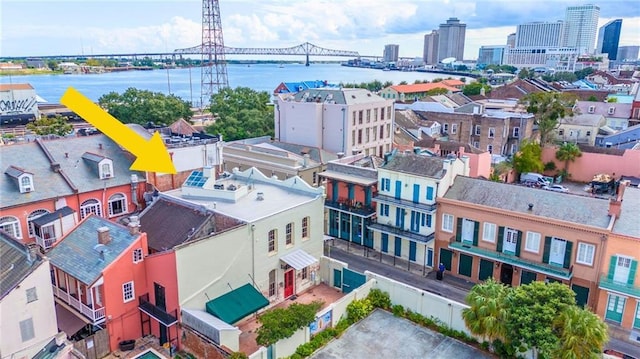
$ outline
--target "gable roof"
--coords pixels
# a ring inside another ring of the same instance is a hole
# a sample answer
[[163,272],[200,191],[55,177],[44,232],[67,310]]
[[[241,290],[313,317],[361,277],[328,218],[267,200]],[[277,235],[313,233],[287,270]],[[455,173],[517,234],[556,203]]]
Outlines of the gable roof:
[[559,121],[560,126],[565,125],[591,126],[593,127],[598,126],[598,127],[602,124],[604,124],[605,119],[603,115],[599,114],[579,114],[577,115],[571,116],[563,118]]
[[14,84],[0,84],[0,91],[19,90],[34,90],[34,89],[30,84],[26,83],[18,83]]
[[195,133],[199,133],[195,129],[190,123],[183,119],[178,119],[178,120],[171,124],[169,127],[172,133],[189,136],[193,135]]
[[640,213],[640,188],[636,188],[628,186],[624,191],[622,201],[620,216],[615,222],[613,228],[613,232],[634,237],[640,239],[640,227],[638,224],[638,213]]
[[[94,215],[90,215],[86,218],[56,244],[47,254],[51,264],[74,277],[87,285],[91,285],[101,276],[103,271],[125,251],[137,241],[141,235],[140,233],[132,235],[127,228],[123,226]],[[102,227],[108,227],[111,241],[105,245],[98,244],[98,229]]]
[[[609,200],[555,192],[511,184],[507,184],[461,176],[457,176],[453,184],[446,193],[444,198],[495,208],[504,211],[513,212],[563,221],[583,225],[608,229],[610,218],[608,213],[609,207]],[[529,204],[533,204],[532,210],[527,209]]]
[[382,165],[380,168],[386,170],[405,173],[413,175],[430,177],[433,178],[442,178],[446,172],[443,168],[445,160],[441,158],[418,155],[411,153],[398,153],[393,154],[386,164]]
[[5,231],[0,230],[0,300],[8,294],[18,285],[42,263],[42,258],[34,253],[30,261],[28,257],[29,249],[28,247],[20,243]]
[[[576,103],[576,107],[581,114],[590,114],[589,110],[592,106],[594,110],[593,113],[594,114],[602,115],[606,117],[628,119],[631,117],[632,103],[609,103],[603,102],[583,101],[579,101]],[[614,107],[614,113],[609,115],[609,109]]]

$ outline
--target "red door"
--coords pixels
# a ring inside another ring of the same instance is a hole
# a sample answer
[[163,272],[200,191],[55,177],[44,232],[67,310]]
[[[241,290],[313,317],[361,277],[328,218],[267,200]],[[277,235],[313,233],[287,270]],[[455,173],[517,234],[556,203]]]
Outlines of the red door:
[[284,273],[284,297],[287,298],[294,294],[294,270],[292,269]]

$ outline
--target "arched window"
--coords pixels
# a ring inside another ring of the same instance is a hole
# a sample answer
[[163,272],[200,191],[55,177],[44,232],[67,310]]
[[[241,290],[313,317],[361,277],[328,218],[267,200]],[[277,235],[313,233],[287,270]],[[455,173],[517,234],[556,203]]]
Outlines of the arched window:
[[0,217],[0,228],[8,233],[14,237],[18,239],[22,239],[22,236],[20,227],[20,223],[17,217],[10,216]]
[[117,193],[110,197],[108,203],[108,212],[110,217],[121,215],[127,213],[127,200],[125,194]]
[[275,270],[271,270],[269,273],[269,287],[268,285],[269,291],[269,297],[274,297],[276,294],[276,272]]
[[112,177],[111,164],[109,163],[103,163],[101,167],[102,167],[102,179]]
[[28,230],[29,234],[28,232],[29,237],[34,237],[35,233],[35,229],[33,224],[32,221],[44,215],[49,213],[50,212],[44,209],[39,209],[30,213],[27,219]]
[[91,199],[84,201],[81,205],[80,209],[81,219],[83,219],[87,216],[92,213],[98,216],[102,216],[102,212],[101,205],[99,201],[95,199]]

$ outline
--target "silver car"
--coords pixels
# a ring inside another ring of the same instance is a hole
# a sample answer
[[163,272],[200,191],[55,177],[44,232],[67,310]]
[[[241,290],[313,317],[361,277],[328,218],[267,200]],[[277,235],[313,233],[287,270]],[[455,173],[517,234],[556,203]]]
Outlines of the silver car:
[[541,187],[546,190],[558,192],[567,193],[569,192],[569,189],[563,186],[555,184],[551,184],[549,185]]

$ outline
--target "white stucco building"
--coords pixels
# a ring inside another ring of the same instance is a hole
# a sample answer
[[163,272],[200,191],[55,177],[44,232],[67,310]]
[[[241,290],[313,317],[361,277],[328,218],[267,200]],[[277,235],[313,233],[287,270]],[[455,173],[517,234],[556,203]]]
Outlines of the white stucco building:
[[58,333],[56,315],[51,283],[49,262],[36,254],[35,250],[23,245],[9,236],[6,232],[0,230],[0,334],[0,358],[31,358],[47,344]]
[[385,99],[365,89],[347,88],[340,89],[310,89],[292,95],[282,95],[277,98],[274,114],[275,128],[275,136],[278,141],[321,148],[331,152],[349,155],[362,152],[366,155],[376,155],[381,156],[386,152],[390,151],[393,140],[392,126],[394,115],[392,107],[393,101]]

